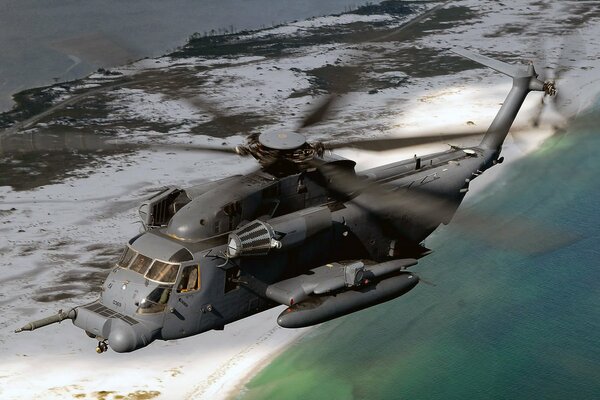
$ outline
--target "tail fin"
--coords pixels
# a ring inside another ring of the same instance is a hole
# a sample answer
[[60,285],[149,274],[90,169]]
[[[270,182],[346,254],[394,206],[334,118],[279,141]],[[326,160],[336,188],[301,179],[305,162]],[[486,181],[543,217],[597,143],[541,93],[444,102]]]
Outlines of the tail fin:
[[500,150],[514,120],[528,93],[533,90],[538,91],[544,91],[544,83],[538,79],[532,63],[527,66],[521,66],[510,64],[463,49],[455,47],[452,51],[464,57],[486,66],[513,78],[513,86],[502,106],[483,138],[480,147],[485,149]]

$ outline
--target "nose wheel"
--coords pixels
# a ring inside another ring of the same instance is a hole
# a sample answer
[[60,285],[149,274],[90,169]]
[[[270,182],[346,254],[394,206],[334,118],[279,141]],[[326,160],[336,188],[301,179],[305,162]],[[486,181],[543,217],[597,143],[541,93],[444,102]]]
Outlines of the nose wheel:
[[100,354],[107,351],[108,349],[108,345],[106,342],[106,340],[102,341],[99,341],[97,347],[96,346],[96,351],[99,355]]

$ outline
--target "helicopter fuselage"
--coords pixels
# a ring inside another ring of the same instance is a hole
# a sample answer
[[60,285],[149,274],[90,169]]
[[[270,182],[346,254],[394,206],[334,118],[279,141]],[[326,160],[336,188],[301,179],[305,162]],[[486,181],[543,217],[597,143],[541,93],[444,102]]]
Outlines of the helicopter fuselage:
[[[287,149],[287,135],[266,135],[269,151],[252,153],[275,155],[275,161],[284,167],[299,160],[307,164],[296,172],[264,169],[247,175],[236,176],[187,189],[168,188],[143,203],[139,210],[146,230],[130,240],[121,258],[108,276],[97,301],[26,325],[17,331],[31,330],[69,318],[91,337],[99,341],[97,351],[102,352],[110,345],[116,352],[129,352],[145,346],[157,339],[168,340],[186,337],[214,329],[222,329],[227,324],[278,305],[288,305],[276,321],[283,327],[302,327],[326,321],[398,297],[415,287],[419,278],[405,269],[429,252],[421,244],[440,224],[449,223],[468,190],[471,181],[502,160],[499,156],[502,144],[525,98],[531,90],[553,93],[554,83],[539,81],[532,63],[525,67],[509,64],[464,50],[460,54],[513,78],[513,87],[479,145],[469,148],[458,148],[381,166],[355,174],[353,161],[330,155],[322,157],[320,149],[303,142],[297,150],[304,158],[277,157],[278,151]],[[262,166],[271,165],[268,159],[258,159]]]
[[[352,202],[343,203],[332,198],[318,182],[319,177],[307,171],[278,179],[263,172],[230,178],[219,184],[209,183],[206,190],[200,186],[184,191],[194,198],[175,212],[166,226],[154,226],[130,241],[124,254],[104,283],[100,300],[90,305],[79,307],[73,323],[101,342],[107,339],[115,351],[131,351],[144,346],[156,339],[170,340],[190,336],[214,329],[222,329],[227,324],[279,305],[265,295],[268,285],[305,273],[319,266],[337,261],[367,259],[377,262],[414,256],[407,252],[427,237],[439,224],[449,222],[451,215],[433,225],[423,226],[408,212],[401,216],[404,232],[387,232],[383,223]],[[359,175],[367,179],[383,183],[392,188],[405,188],[422,190],[452,198],[458,205],[468,189],[469,182],[494,162],[495,153],[478,149],[454,150],[394,163],[364,171]],[[286,220],[287,216],[317,220],[322,222],[302,222],[307,229],[292,245],[263,254],[231,258],[227,256],[227,239],[231,231],[255,219],[269,221]],[[149,209],[165,206],[156,199]],[[156,273],[156,264],[170,269]],[[178,206],[171,196],[169,207]],[[348,163],[352,162],[336,159],[334,163]],[[190,284],[190,270],[196,276]]]

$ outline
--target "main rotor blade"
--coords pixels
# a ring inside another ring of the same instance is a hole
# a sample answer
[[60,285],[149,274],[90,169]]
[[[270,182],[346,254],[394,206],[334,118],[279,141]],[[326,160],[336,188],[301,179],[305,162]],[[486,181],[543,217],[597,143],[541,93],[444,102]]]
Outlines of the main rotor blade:
[[425,20],[430,17],[438,11],[443,8],[452,1],[448,0],[436,6],[412,19],[408,21],[396,29],[391,32],[373,39],[369,40],[370,42],[387,41],[391,39],[397,41],[403,40],[405,37],[409,36],[409,29]]
[[[313,161],[313,165],[326,177],[326,187],[343,197],[342,201],[349,201],[373,215],[384,228],[388,228],[410,239],[411,224],[422,229],[434,230],[443,221],[451,221],[460,203],[459,197],[445,196],[417,189],[398,188],[362,178],[335,165],[323,164]],[[462,210],[451,223],[471,238],[484,241],[492,246],[529,255],[543,254],[570,244],[579,239],[576,235],[542,224],[528,220],[522,216],[500,217],[479,214],[472,210]]]
[[576,66],[578,61],[585,55],[585,44],[581,35],[577,30],[564,38],[560,52],[557,60],[554,79],[558,80],[563,73]]
[[317,169],[325,177],[324,186],[344,201],[351,201],[358,206],[383,219],[391,221],[404,214],[408,211],[424,225],[435,226],[447,216],[455,211],[456,205],[452,199],[439,196],[421,194],[415,190],[409,190],[382,184],[372,180],[366,179],[334,164],[326,163],[320,160],[313,159],[308,163]]
[[89,153],[107,151],[128,151],[140,148],[140,145],[127,142],[122,142],[112,137],[108,136],[88,133],[77,131],[67,131],[58,133],[45,133],[27,132],[16,134],[4,135],[0,135],[0,156],[9,155],[42,154],[46,153],[67,152]]
[[246,155],[243,150],[245,146],[215,145],[185,144],[151,144],[130,142],[108,136],[81,132],[43,133],[28,132],[20,134],[0,136],[0,156],[6,156],[68,152],[86,153],[107,152],[124,152],[144,149],[197,151],[207,151],[242,155]]
[[243,151],[244,146],[240,146],[230,147],[229,145],[217,146],[209,145],[187,144],[151,144],[149,145],[142,145],[142,147],[154,149],[167,151],[172,150],[189,151],[196,152],[215,152],[232,154],[236,154],[242,156],[249,155]]
[[315,107],[302,121],[298,129],[300,130],[318,123],[324,120],[327,116],[333,104],[338,97],[337,93],[330,94]]
[[354,148],[363,150],[378,151],[382,151],[414,146],[441,142],[444,141],[451,141],[470,138],[484,135],[486,131],[473,131],[471,132],[459,132],[448,134],[430,134],[418,136],[391,138],[369,139],[364,139],[351,141],[323,143],[324,148],[328,150],[333,150],[343,148]]
[[[329,117],[331,113],[332,106],[340,96],[348,92],[348,87],[350,83],[357,80],[351,76],[342,76],[346,79],[337,79],[331,93],[313,109],[312,109],[302,121],[298,129],[301,130],[321,122]],[[363,42],[370,42],[387,41],[391,39],[398,41],[404,39],[406,35],[402,35],[410,28],[426,19],[451,2],[448,0],[415,17],[391,32],[365,41]],[[364,65],[370,60],[364,60],[354,65],[346,67],[345,75],[356,74],[357,71],[364,70]]]
[[467,236],[476,241],[482,241],[494,247],[527,255],[537,255],[547,253],[569,245],[580,239],[578,235],[541,222],[535,221],[520,215],[507,215],[503,216],[482,214],[470,209],[461,209],[451,223]]
[[231,117],[212,102],[209,101],[198,94],[194,94],[193,97],[185,97],[183,100],[191,106],[199,111],[203,111],[207,112],[212,115],[214,119],[226,121]]
[[52,41],[46,44],[50,49],[60,52],[71,59],[73,63],[66,71],[64,75],[74,68],[82,61],[91,65],[105,67],[110,67],[131,62],[142,57],[148,51],[138,48],[134,48],[131,42],[127,43],[124,39],[105,32],[98,31],[57,41]]
[[[201,112],[207,113],[212,116],[212,120],[209,123],[215,126],[218,131],[218,135],[224,137],[242,134],[246,134],[251,124],[247,123],[247,119],[254,117],[248,114],[243,117],[230,112],[226,112],[214,102],[210,101],[202,96],[195,94],[192,96],[184,97],[183,99],[188,105]],[[263,118],[257,114],[256,117]]]

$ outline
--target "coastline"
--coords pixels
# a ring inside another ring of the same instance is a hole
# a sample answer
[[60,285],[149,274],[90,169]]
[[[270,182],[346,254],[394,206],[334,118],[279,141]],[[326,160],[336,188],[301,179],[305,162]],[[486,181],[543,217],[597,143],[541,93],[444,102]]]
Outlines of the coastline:
[[[228,388],[224,386],[222,390],[223,396],[219,398],[228,399],[233,399],[239,397],[245,385],[249,381],[273,360],[284,353],[290,347],[302,340],[305,335],[309,334],[312,328],[306,328],[297,333],[297,335],[287,337],[280,346],[274,349],[270,349],[269,352],[254,360],[249,368],[242,370],[238,376],[239,378],[231,383]],[[189,396],[189,399],[199,398],[197,397]]]
[[[477,203],[494,194],[485,191],[494,181],[501,181],[503,177],[511,174],[511,165],[521,159],[542,150],[544,146],[553,140],[557,132],[555,127],[548,125],[535,128],[525,129],[519,133],[519,139],[514,139],[510,134],[503,148],[502,154],[505,158],[503,165],[497,168],[493,168],[473,182],[472,187],[466,200],[467,204]],[[569,110],[571,117],[591,108],[600,95],[600,91],[594,88],[594,83],[599,82],[600,78],[592,73],[600,71],[600,61],[590,59],[589,54],[595,53],[587,47],[587,52],[583,54],[590,64],[585,75],[580,71],[570,76],[570,84],[575,85],[569,89],[571,93],[579,92],[580,96],[578,105]],[[245,386],[272,362],[301,340],[308,331],[277,351],[258,364],[233,387],[227,397],[229,399],[243,399]],[[523,113],[528,118],[539,99],[532,100],[530,95],[516,120],[516,125],[523,128],[527,125]],[[410,150],[406,152],[387,152],[394,155],[390,159],[398,159],[409,157],[413,151],[421,154],[426,153],[432,149],[425,146],[419,151]],[[363,169],[386,163],[391,161],[388,156],[373,163],[362,153]],[[598,30],[588,24],[578,30],[580,35],[586,39],[593,37]],[[553,122],[563,122],[556,114],[552,114],[555,110],[545,110],[544,117]],[[342,153],[345,157],[354,158],[361,157],[361,153],[350,150]],[[427,126],[407,126],[408,129],[417,129],[429,130],[437,128],[436,124]],[[501,84],[503,90],[507,95],[510,85]],[[467,100],[473,100],[472,95],[466,94]],[[310,329],[318,330],[321,326],[315,326]],[[454,103],[459,103],[459,99],[454,98]],[[478,110],[486,113],[490,110]],[[449,109],[450,113],[457,110]],[[489,1],[484,7],[490,5]],[[589,39],[585,43],[591,43]],[[502,46],[508,46],[505,42]],[[481,98],[476,101],[481,102]]]

